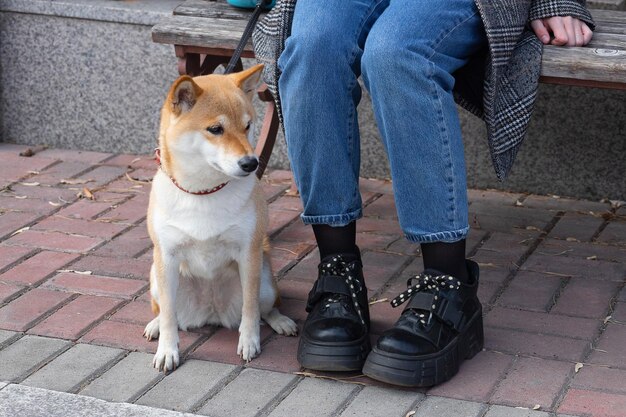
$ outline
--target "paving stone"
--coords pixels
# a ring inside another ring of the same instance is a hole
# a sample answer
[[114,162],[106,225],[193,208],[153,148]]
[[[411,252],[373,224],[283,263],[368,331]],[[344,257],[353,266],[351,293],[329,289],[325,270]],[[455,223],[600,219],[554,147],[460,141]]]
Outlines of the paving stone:
[[271,245],[270,260],[273,272],[275,276],[280,276],[285,271],[292,266],[305,254],[311,251],[313,247],[312,245],[305,243],[298,243],[283,241],[272,241]]
[[126,353],[122,350],[84,344],[77,344],[62,354],[30,376],[21,383],[25,385],[67,392],[76,392],[84,382],[94,375],[106,368],[115,362]]
[[0,281],[17,283],[21,285],[37,285],[49,277],[56,273],[57,270],[62,268],[69,263],[76,259],[79,255],[75,254],[46,251],[42,251],[29,258],[0,275]]
[[125,258],[133,258],[152,247],[152,243],[149,237],[145,224],[141,222],[141,224],[132,228],[96,250],[94,254],[99,256],[103,256]]
[[531,408],[538,404],[545,410],[550,410],[568,376],[573,370],[574,364],[535,358],[520,357],[494,392],[490,402],[500,404],[527,407]]
[[505,267],[498,267],[493,264],[489,263],[479,263],[480,273],[480,282],[491,282],[495,283],[500,284],[506,281],[511,274],[511,272],[517,270],[516,266],[512,265]]
[[58,310],[50,316],[28,331],[27,333],[73,340],[77,339],[88,329],[101,319],[108,313],[115,309],[122,301],[114,298],[82,295],[75,299]]
[[615,262],[624,262],[626,259],[626,247],[614,246],[610,246],[605,244],[584,242],[578,242],[563,240],[551,239],[549,238],[542,241],[534,252],[543,255],[561,258],[566,258],[573,257],[594,259]]
[[79,235],[106,239],[110,239],[121,232],[128,227],[128,225],[116,223],[103,222],[94,220],[76,219],[63,218],[55,215],[47,218],[39,222],[30,229],[35,230],[42,230],[47,231],[69,233]]
[[10,343],[20,335],[22,334],[20,333],[4,330],[0,330],[0,350],[4,345],[8,345]]
[[213,389],[219,386],[222,382],[236,367],[231,365],[194,360],[187,360],[178,368],[164,378],[135,403],[139,404],[179,411],[188,411],[198,404]]
[[28,230],[9,238],[3,244],[39,248],[43,249],[79,253],[87,252],[102,243],[103,239],[85,236],[71,235],[59,232],[40,231],[32,230]]
[[423,397],[423,394],[410,391],[370,386],[366,386],[358,394],[344,411],[339,415],[342,417],[369,417],[392,416],[405,416],[415,402]]
[[63,218],[88,220],[108,210],[112,207],[111,203],[104,202],[96,200],[96,201],[89,199],[82,199],[75,202],[57,212],[55,216]]
[[584,200],[572,199],[560,197],[533,195],[529,195],[524,199],[523,204],[525,207],[534,208],[540,208],[561,211],[566,210],[570,211],[585,212],[587,213],[591,211],[599,213],[610,211],[610,204],[606,203]]
[[40,159],[36,158],[21,157],[16,153],[14,154],[2,153],[2,167],[0,171],[0,177],[7,183],[15,182],[16,181],[27,176],[32,175],[29,171],[40,171],[45,169],[51,165],[57,162],[53,159],[43,158]]
[[104,219],[126,224],[135,224],[147,215],[147,207],[141,200],[141,196],[137,195],[129,200],[117,206],[117,207],[101,216],[97,218],[104,221]]
[[262,354],[250,362],[247,366],[249,367],[289,373],[299,371],[301,367],[297,360],[298,337],[290,337],[277,335],[262,347]]
[[71,343],[63,340],[27,335],[0,351],[0,363],[4,364],[0,369],[0,380],[15,382],[19,382],[28,375],[50,359],[71,345]]
[[507,329],[500,329],[489,327],[485,327],[485,347],[491,350],[517,355],[521,354],[535,356],[550,359],[570,361],[581,361],[591,345],[591,341],[556,336],[523,332]]
[[477,202],[473,202],[469,208],[469,219],[470,227],[487,231],[508,233],[512,230],[518,230],[519,234],[524,234],[530,237],[537,236],[549,223],[554,218],[554,213],[546,210],[520,207],[496,205]]
[[67,180],[73,178],[82,172],[88,170],[93,164],[79,161],[60,161],[60,162],[44,170],[40,171],[40,173],[28,179],[39,183],[41,184],[51,186],[58,185],[63,180]]
[[480,263],[491,264],[495,266],[504,267],[508,268],[512,265],[519,265],[521,257],[529,250],[529,246],[535,239],[528,239],[528,236],[512,233],[493,232],[491,235],[477,251],[472,259]]
[[[142,325],[104,320],[80,339],[81,342],[113,347],[129,350],[133,350],[144,352],[155,353],[157,348],[157,340],[148,341],[143,337],[143,333],[146,323]],[[179,331],[179,350],[184,353],[188,348],[199,340],[203,336],[200,334]]]
[[147,280],[149,279],[149,273],[151,265],[151,260],[127,258],[115,258],[90,255],[82,258],[71,265],[71,269],[81,271],[92,271],[93,274],[123,278],[133,278]]
[[18,331],[23,331],[29,328],[50,311],[54,309],[72,297],[72,294],[38,288],[34,288],[27,292],[0,309],[0,328]]
[[626,351],[623,346],[626,346],[626,327],[622,325],[610,323],[607,327],[601,336],[601,337],[588,362],[592,363],[612,366],[624,368],[626,367]]
[[143,155],[129,154],[118,154],[108,159],[101,164],[104,165],[112,165],[121,166],[129,168],[153,168],[155,165],[155,161],[154,154]]
[[[22,197],[26,196],[28,198],[23,201],[33,204],[35,203],[31,200],[38,200],[57,210],[62,205],[68,204],[77,200],[76,191],[62,188],[37,186],[36,187],[23,185],[20,182],[11,186],[13,193],[13,195]],[[54,206],[48,203],[51,202],[58,205]],[[36,212],[41,210],[35,210]]]
[[556,305],[552,310],[553,313],[566,314],[566,315],[593,318],[604,318],[609,310],[609,306],[612,298],[616,294],[620,284],[609,281],[599,281],[581,278],[572,278],[562,291]]
[[[619,324],[626,324],[626,302],[617,302],[614,307],[614,309],[611,315],[613,321],[619,322]],[[624,293],[624,289],[622,289],[621,293]],[[619,298],[617,299],[621,301]]]
[[9,238],[17,233],[25,233],[18,230],[20,230],[36,221],[40,216],[39,214],[16,212],[9,212],[1,214],[0,219],[0,239]]
[[369,293],[373,293],[379,290],[391,279],[398,275],[413,258],[407,256],[375,252],[367,252],[362,256],[364,267],[364,272],[367,288]]
[[146,288],[148,284],[142,280],[138,280],[109,277],[94,275],[87,275],[75,273],[61,273],[44,283],[42,287],[91,295],[119,297],[120,298],[130,298]]
[[545,412],[528,409],[516,408],[498,405],[492,405],[487,412],[484,417],[547,417],[550,415]]
[[614,394],[586,390],[574,389],[570,389],[567,393],[558,411],[564,413],[597,417],[623,417],[626,409],[626,395]]
[[507,328],[529,332],[576,338],[587,340],[592,340],[596,335],[602,321],[584,318],[572,317],[554,314],[534,312],[521,310],[516,310],[500,307],[494,307],[485,317],[484,322],[486,326],[502,328]]
[[273,237],[273,240],[282,240],[292,242],[302,243],[315,244],[315,240],[313,232],[311,226],[306,225],[301,222],[302,221],[298,221],[293,223],[281,231],[278,235]]
[[301,381],[287,397],[281,401],[273,411],[269,415],[269,417],[284,417],[288,416],[309,417],[317,417],[332,416],[339,407],[348,399],[352,392],[356,389],[355,385],[333,381],[314,379],[316,378],[306,378]]
[[21,286],[0,281],[0,305],[7,302],[20,292],[26,290],[26,288]]
[[274,209],[270,207],[269,216],[269,222],[267,232],[268,236],[272,236],[299,217],[300,213],[295,211],[289,210],[282,210]]
[[435,416],[458,417],[478,417],[482,415],[485,405],[479,403],[434,396],[427,396],[425,400],[418,405],[416,412],[412,417],[431,417]]
[[[505,192],[492,190],[468,189],[468,199],[471,205],[477,202],[490,203],[494,205],[501,205],[514,206],[515,202],[521,199],[522,194],[518,193]],[[538,208],[544,208],[543,206]]]
[[609,368],[602,366],[585,365],[574,375],[574,379],[571,384],[571,387],[575,388],[588,389],[597,391],[610,392],[622,394],[626,394],[626,370],[622,369]]
[[495,302],[494,298],[500,289],[502,285],[487,281],[485,282],[480,282],[478,289],[478,297],[481,302],[484,306],[491,305]]
[[605,222],[601,217],[591,216],[568,212],[558,221],[554,228],[550,231],[549,236],[553,238],[569,240],[574,239],[580,241],[590,241],[603,223]]
[[533,253],[526,262],[522,265],[521,269],[526,270],[545,273],[549,273],[564,277],[567,276],[589,278],[603,280],[608,280],[621,282],[626,274],[626,263],[617,263],[598,260],[592,260],[576,258],[561,258]]
[[251,369],[243,369],[239,375],[205,404],[197,413],[214,417],[227,417],[238,416],[243,417],[254,416],[271,402],[298,377],[282,373]]
[[112,315],[109,319],[114,321],[118,321],[137,324],[146,326],[145,325],[154,318],[154,314],[152,312],[150,303],[136,300],[127,304]]
[[308,294],[311,289],[311,284],[306,282],[290,280],[286,279],[283,279],[278,282],[278,286],[281,298],[288,298],[300,300],[305,301],[308,299]]
[[0,246],[0,269],[6,268],[25,257],[33,252],[31,249],[18,247],[4,246]]
[[114,402],[131,402],[135,400],[157,382],[163,375],[156,370],[152,365],[153,355],[139,352],[131,352],[129,355],[117,363],[103,374],[88,385],[79,394],[86,395]]
[[76,177],[78,180],[82,179],[91,181],[87,183],[89,188],[97,188],[102,186],[111,182],[115,179],[123,175],[126,171],[126,169],[120,167],[112,166],[96,166],[96,167],[87,172],[82,173],[80,176]]
[[46,158],[70,161],[75,161],[93,164],[95,164],[103,161],[111,156],[111,154],[91,151],[77,150],[56,149],[50,148],[52,149],[46,149],[36,154],[36,158]]
[[533,272],[525,271],[520,271],[508,285],[496,303],[507,307],[520,308],[526,310],[546,312],[551,306],[554,298],[563,281],[560,277]]
[[131,404],[119,403],[110,403],[99,399],[26,386],[12,384],[0,391],[0,417],[26,416],[31,417],[65,417],[69,416],[76,417],[194,417],[190,414],[174,412]]
[[496,385],[503,377],[510,366],[513,360],[512,356],[494,352],[483,351],[478,353],[475,357],[462,363],[458,374],[448,381],[432,388],[428,391],[428,395],[433,395],[482,402],[487,402]]
[[402,231],[399,224],[397,220],[393,219],[382,219],[370,217],[363,217],[358,221],[357,226],[359,233],[377,233],[389,235],[390,234],[399,235],[403,235]]
[[[214,332],[209,339],[195,349],[190,355],[191,358],[240,365],[245,363],[236,353],[239,337],[238,331],[224,328],[218,328],[216,332],[214,326],[210,331]],[[261,332],[260,336],[262,345],[270,337],[274,334],[273,330],[268,326],[261,326]],[[261,358],[265,353],[265,347],[262,346]],[[258,357],[251,362],[255,362],[260,358]]]
[[601,233],[597,240],[604,243],[615,245],[626,245],[626,222],[622,221],[611,221],[607,226]]

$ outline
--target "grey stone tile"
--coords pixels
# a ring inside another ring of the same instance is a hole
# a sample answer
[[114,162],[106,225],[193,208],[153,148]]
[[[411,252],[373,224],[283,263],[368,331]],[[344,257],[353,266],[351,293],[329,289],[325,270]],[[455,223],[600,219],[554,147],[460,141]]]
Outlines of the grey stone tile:
[[69,347],[71,343],[63,340],[27,335],[0,351],[0,363],[4,364],[0,368],[0,380],[12,382],[19,382],[33,371],[63,350]]
[[26,416],[31,417],[161,417],[192,417],[192,415],[124,403],[110,403],[99,399],[20,385],[11,384],[0,391],[0,417]]
[[200,409],[197,413],[208,415],[212,417],[229,417],[236,416],[241,417],[254,416],[269,403],[297,377],[288,374],[248,368],[246,369]]
[[74,392],[79,389],[81,384],[88,380],[91,376],[120,358],[124,354],[123,350],[106,347],[83,344],[77,344],[26,379],[22,382],[24,385],[68,392]]
[[418,405],[416,412],[412,417],[430,417],[435,416],[458,417],[477,417],[481,415],[485,407],[486,406],[480,403],[433,396],[428,396],[423,402]]
[[209,392],[220,384],[222,380],[232,372],[236,367],[232,365],[196,360],[188,360],[179,368],[169,374],[135,403],[179,411],[187,411],[198,404]]
[[549,417],[549,413],[534,410],[504,406],[496,405],[492,405],[484,417]]
[[410,391],[405,391],[371,386],[367,386],[361,391],[340,416],[343,417],[369,417],[392,416],[405,416],[415,402],[423,397],[423,394]]
[[[154,355],[138,352],[133,352],[84,388],[79,394],[96,397],[104,400],[118,402],[131,402],[140,396],[162,376],[152,365],[152,360]],[[120,384],[123,379],[124,383]]]
[[13,339],[19,337],[20,333],[15,332],[6,330],[0,330],[0,348],[4,345],[8,345],[8,344],[13,342]]
[[269,417],[290,417],[294,416],[303,417],[321,417],[334,415],[334,413],[349,397],[357,387],[355,385],[333,381],[310,378],[305,378],[296,387],[269,415]]
[[0,390],[1,390],[10,383],[6,382],[0,382]]

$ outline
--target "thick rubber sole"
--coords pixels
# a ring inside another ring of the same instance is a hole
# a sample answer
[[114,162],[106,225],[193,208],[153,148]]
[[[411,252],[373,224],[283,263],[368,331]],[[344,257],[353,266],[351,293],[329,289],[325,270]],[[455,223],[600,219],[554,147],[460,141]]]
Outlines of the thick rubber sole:
[[403,355],[382,351],[374,347],[364,364],[363,373],[369,377],[390,384],[411,387],[428,387],[440,384],[452,378],[458,371],[463,360],[470,359],[483,349],[484,341],[482,311],[478,311],[472,318],[465,331],[461,333],[446,346],[443,350],[429,355],[417,356]]
[[357,341],[346,343],[337,342],[337,343],[313,341],[308,339],[303,332],[300,338],[297,355],[298,362],[305,368],[314,370],[327,371],[360,371],[371,349],[371,345],[369,335],[367,334]]

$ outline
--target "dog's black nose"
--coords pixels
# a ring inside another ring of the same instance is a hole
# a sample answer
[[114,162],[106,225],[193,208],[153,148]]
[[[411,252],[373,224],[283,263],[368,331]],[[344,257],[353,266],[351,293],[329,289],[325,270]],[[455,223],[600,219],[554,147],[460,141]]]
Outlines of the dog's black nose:
[[256,170],[259,164],[258,160],[256,156],[246,156],[242,158],[238,161],[238,163],[239,167],[244,171],[250,173]]

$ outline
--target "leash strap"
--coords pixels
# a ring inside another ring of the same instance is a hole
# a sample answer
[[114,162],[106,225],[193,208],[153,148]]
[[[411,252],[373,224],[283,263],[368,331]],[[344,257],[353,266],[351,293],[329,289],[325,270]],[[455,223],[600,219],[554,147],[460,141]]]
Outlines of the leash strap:
[[257,4],[246,26],[238,45],[225,70],[225,74],[228,74],[232,72],[240,58],[244,48],[252,33],[254,27],[264,7],[270,4],[272,0],[258,0]]

